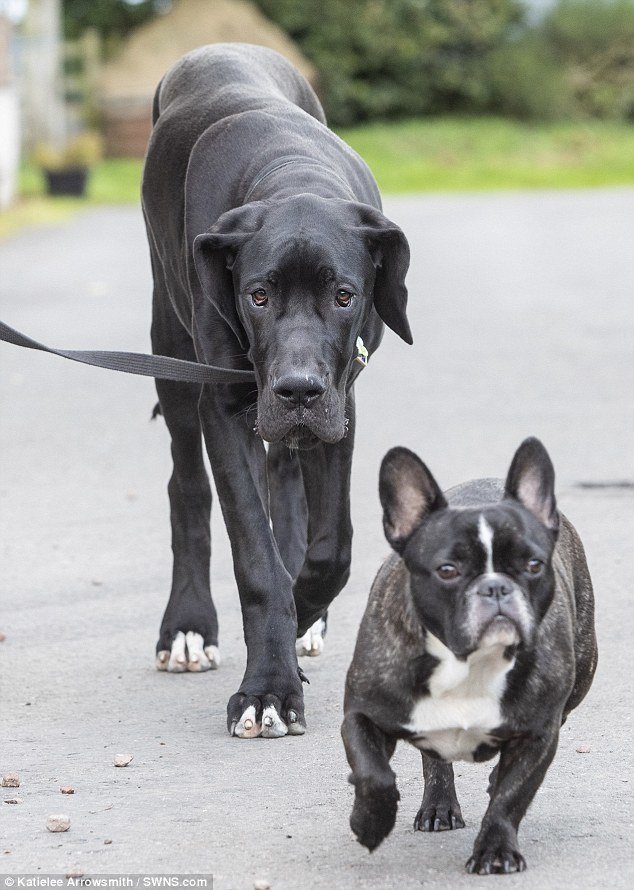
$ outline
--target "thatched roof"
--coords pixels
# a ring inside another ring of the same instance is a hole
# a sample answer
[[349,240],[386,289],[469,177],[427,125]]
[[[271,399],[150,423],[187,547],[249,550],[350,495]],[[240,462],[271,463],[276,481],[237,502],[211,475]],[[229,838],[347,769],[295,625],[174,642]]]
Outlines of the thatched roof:
[[101,79],[101,90],[104,100],[139,100],[152,96],[161,77],[181,55],[204,44],[218,42],[243,42],[263,45],[276,50],[286,57],[314,84],[315,71],[284,32],[270,21],[248,0],[176,0],[170,12],[153,20],[133,32],[118,55],[104,66]]

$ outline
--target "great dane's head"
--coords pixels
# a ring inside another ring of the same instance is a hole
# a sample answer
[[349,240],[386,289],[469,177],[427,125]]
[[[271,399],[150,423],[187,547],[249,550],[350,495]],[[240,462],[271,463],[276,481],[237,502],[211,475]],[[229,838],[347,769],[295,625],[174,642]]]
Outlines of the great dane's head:
[[346,385],[356,352],[356,340],[374,312],[407,343],[413,342],[406,314],[407,293],[404,282],[409,262],[409,247],[401,230],[377,210],[367,205],[304,194],[274,202],[252,202],[223,214],[209,232],[196,236],[193,255],[204,296],[211,301],[232,330],[254,365],[258,389],[258,433],[269,442],[283,440],[292,446],[307,446],[316,441],[337,442],[346,434]]

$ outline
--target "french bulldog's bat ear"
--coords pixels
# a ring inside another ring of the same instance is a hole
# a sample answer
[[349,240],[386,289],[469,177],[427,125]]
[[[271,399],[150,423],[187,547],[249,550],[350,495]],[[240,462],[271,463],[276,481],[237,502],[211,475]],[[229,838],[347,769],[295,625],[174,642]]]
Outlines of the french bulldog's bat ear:
[[556,533],[559,527],[559,518],[554,491],[555,481],[555,471],[551,460],[544,446],[537,438],[532,437],[524,440],[517,450],[512,461],[505,484],[505,497],[512,498],[518,501],[527,509],[545,526]]
[[436,481],[424,463],[414,453],[403,447],[398,447],[390,450],[385,456],[381,465],[379,477],[379,494],[383,512],[383,524],[386,538],[396,552],[402,553],[410,537],[432,511],[445,507],[447,503]]
[[231,328],[245,352],[248,348],[248,341],[236,308],[234,287],[230,271],[237,251],[262,225],[266,206],[264,202],[254,202],[233,209],[220,216],[210,230],[197,235],[193,242],[193,255],[196,272],[204,295],[215,307],[223,319]]
[[365,237],[376,269],[374,289],[374,307],[385,324],[410,345],[414,342],[406,313],[408,294],[405,284],[405,278],[409,267],[410,253],[408,242],[402,230],[379,211],[368,205],[361,204],[356,206],[362,222],[359,229]]

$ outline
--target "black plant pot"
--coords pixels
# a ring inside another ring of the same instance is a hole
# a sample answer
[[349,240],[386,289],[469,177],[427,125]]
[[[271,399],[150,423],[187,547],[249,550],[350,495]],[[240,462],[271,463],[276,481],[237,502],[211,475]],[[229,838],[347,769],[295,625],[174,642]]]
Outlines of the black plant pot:
[[82,167],[59,170],[44,170],[47,187],[47,194],[51,196],[74,196],[81,197],[85,196],[89,169]]

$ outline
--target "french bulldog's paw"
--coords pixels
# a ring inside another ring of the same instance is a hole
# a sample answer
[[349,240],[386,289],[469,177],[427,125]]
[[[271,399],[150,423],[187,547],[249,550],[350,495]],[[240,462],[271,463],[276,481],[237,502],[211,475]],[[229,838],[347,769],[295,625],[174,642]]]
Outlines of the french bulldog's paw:
[[483,848],[476,842],[473,854],[467,862],[466,867],[467,872],[480,875],[501,874],[508,874],[525,871],[526,863],[516,846],[501,840],[500,842]]
[[319,618],[308,630],[303,636],[297,639],[296,644],[296,651],[298,656],[311,656],[313,657],[321,655],[324,647],[324,640],[326,624],[323,618]]
[[368,789],[361,791],[358,782],[354,806],[350,819],[350,826],[358,841],[371,852],[377,847],[391,831],[395,823],[399,793],[395,786],[372,790]]
[[192,631],[185,633],[178,631],[174,637],[170,648],[158,648],[155,664],[158,670],[174,673],[193,672],[200,672],[217,669],[220,664],[220,655],[218,647],[214,645],[205,646],[203,635]]
[[228,716],[227,725],[230,734],[241,739],[264,738],[279,738],[287,735],[303,735],[306,730],[302,695],[291,694],[282,699],[274,695],[253,696],[237,693],[230,699],[227,712]]
[[414,820],[414,830],[429,832],[436,832],[464,828],[465,824],[457,801],[444,800],[428,801],[424,800]]

